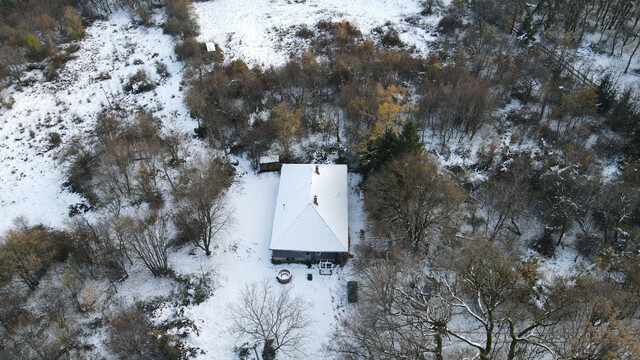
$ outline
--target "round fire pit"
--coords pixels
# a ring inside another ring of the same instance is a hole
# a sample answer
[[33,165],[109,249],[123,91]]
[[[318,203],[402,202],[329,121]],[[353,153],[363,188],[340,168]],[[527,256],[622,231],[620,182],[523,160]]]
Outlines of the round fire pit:
[[292,275],[291,271],[289,269],[283,268],[278,271],[276,277],[279,283],[283,284],[287,284],[291,281]]

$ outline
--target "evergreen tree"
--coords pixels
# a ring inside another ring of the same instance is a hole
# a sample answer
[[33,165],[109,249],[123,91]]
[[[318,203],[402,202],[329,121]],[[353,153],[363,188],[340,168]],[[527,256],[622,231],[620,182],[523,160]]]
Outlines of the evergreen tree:
[[602,79],[596,90],[597,98],[596,107],[597,111],[601,114],[605,114],[614,106],[616,101],[617,91],[615,85],[612,80],[610,74],[606,74]]
[[628,133],[634,131],[637,126],[638,120],[638,115],[637,108],[631,97],[631,90],[627,89],[623,93],[619,100],[614,104],[609,117],[610,125],[612,130],[623,133]]
[[537,31],[533,24],[532,14],[528,14],[524,19],[517,31],[517,37],[520,41],[523,46],[527,46],[531,43],[536,41],[535,35]]
[[413,121],[409,121],[404,124],[402,131],[398,134],[389,129],[385,131],[384,135],[375,141],[370,143],[362,160],[363,166],[363,172],[365,176],[374,172],[381,168],[385,163],[399,155],[408,153],[417,154],[423,151],[424,146],[420,139],[416,125]]
[[362,158],[363,169],[363,173],[365,176],[376,171],[378,169],[393,157],[395,149],[398,147],[399,137],[397,134],[389,130],[387,130],[382,137],[379,138],[375,141],[368,144],[367,149]]
[[398,139],[398,145],[395,154],[406,153],[411,153],[415,154],[423,151],[424,145],[421,140],[415,122],[409,121],[404,125],[403,130]]

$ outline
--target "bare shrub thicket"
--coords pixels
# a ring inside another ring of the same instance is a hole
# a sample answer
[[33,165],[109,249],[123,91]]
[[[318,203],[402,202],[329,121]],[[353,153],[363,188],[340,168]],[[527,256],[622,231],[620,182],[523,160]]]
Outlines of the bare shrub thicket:
[[122,217],[114,219],[116,223],[114,231],[124,244],[131,255],[141,260],[150,272],[155,276],[163,276],[171,273],[168,262],[168,249],[170,241],[172,237],[170,218],[167,214],[156,212],[147,215],[143,213],[140,217]]
[[151,333],[153,328],[151,322],[145,314],[134,307],[130,307],[115,316],[109,323],[109,336],[108,345],[113,354],[122,358],[128,358],[142,360],[158,358],[158,353],[153,344],[153,338]]
[[[130,261],[124,243],[113,231],[113,220],[108,218],[91,222],[86,218],[78,216],[69,223],[67,231],[72,240],[73,248],[72,253],[77,271],[85,273],[95,280],[105,277],[115,287],[115,283],[128,277],[126,266]],[[74,269],[69,269],[63,277],[63,281],[73,288],[75,293],[79,293],[76,283],[80,278]]]
[[[423,62],[400,50],[378,50],[371,41],[362,41],[360,32],[351,23],[318,23],[319,34],[310,40],[314,45],[313,51],[306,51],[294,57],[281,68],[251,69],[241,60],[235,60],[224,66],[207,67],[204,75],[201,70],[194,69],[191,78],[191,87],[187,96],[187,102],[192,114],[201,123],[196,135],[210,138],[223,149],[250,151],[259,157],[277,140],[280,146],[280,153],[286,157],[292,136],[300,136],[303,142],[310,134],[319,132],[334,135],[337,141],[342,141],[342,134],[346,133],[350,140],[359,144],[363,139],[362,131],[370,132],[378,121],[382,127],[387,126],[390,120],[398,123],[410,116],[411,108],[407,100],[409,95],[400,84],[400,80],[415,81],[423,67]],[[271,135],[277,135],[261,139],[265,142],[257,148],[251,145],[255,135],[266,129],[262,121],[269,118],[274,125]],[[345,109],[350,121],[341,121]],[[320,60],[319,56],[329,57],[328,61]],[[380,112],[379,106],[387,103],[386,107]],[[342,89],[358,89],[351,92]],[[350,94],[338,97],[339,93]]]
[[158,133],[159,127],[157,119],[146,113],[138,113],[131,121],[126,114],[116,112],[100,114],[96,128],[95,144],[90,147],[75,139],[68,153],[71,161],[66,184],[72,190],[85,196],[91,206],[103,207],[115,215],[119,214],[120,209],[128,204],[148,203],[154,209],[160,208],[164,200],[163,193],[166,186],[175,186],[176,174],[183,163],[183,146],[176,142],[175,134],[170,134],[163,138]]

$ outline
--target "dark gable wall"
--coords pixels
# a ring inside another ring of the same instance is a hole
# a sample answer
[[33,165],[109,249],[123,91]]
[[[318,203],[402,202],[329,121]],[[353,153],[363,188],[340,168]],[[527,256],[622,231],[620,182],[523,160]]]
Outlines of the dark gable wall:
[[274,261],[306,261],[310,260],[318,262],[316,261],[326,260],[339,262],[342,257],[342,253],[328,252],[323,252],[319,253],[313,252],[285,251],[287,250],[272,250],[272,257]]

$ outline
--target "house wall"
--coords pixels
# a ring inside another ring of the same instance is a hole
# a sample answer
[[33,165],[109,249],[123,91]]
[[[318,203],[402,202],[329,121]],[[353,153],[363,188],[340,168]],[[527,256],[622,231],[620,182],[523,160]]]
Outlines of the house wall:
[[323,260],[339,262],[343,259],[343,253],[329,252],[300,252],[296,251],[276,250],[272,250],[272,259],[275,261],[287,262],[289,261],[293,262],[304,261],[313,261],[317,262]]

